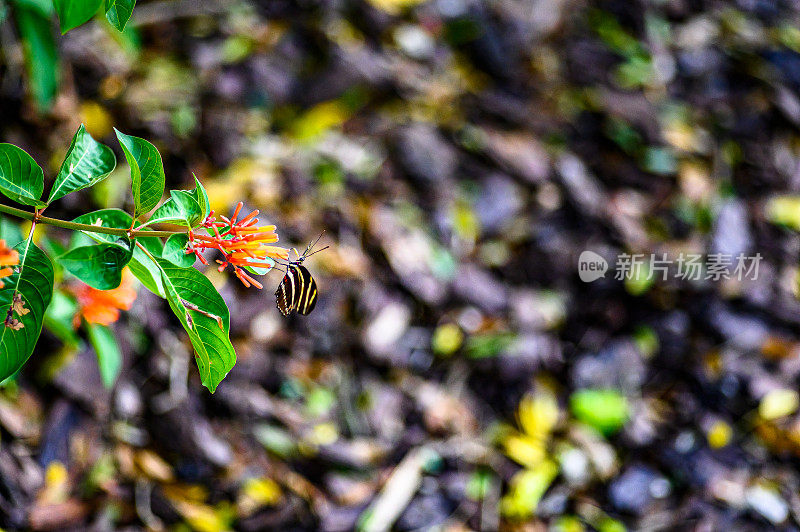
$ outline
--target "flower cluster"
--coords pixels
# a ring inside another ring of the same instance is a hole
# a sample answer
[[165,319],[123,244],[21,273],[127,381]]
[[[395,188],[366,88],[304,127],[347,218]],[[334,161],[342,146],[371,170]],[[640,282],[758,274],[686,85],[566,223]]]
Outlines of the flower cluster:
[[121,286],[111,290],[99,290],[82,283],[76,284],[69,289],[75,296],[79,305],[79,311],[75,316],[75,327],[79,327],[81,315],[88,322],[107,326],[119,320],[120,310],[129,310],[137,296],[132,273],[126,267],[123,271]]
[[[7,247],[5,240],[0,240],[0,279],[7,277],[13,273],[13,268],[10,267],[19,264],[19,255],[17,251]],[[0,288],[4,287],[4,283],[0,280]]]
[[254,286],[260,289],[264,286],[251,277],[243,268],[248,267],[270,269],[274,264],[270,259],[288,260],[288,250],[277,246],[269,245],[278,241],[275,225],[257,226],[259,210],[255,210],[240,220],[237,218],[244,204],[239,201],[231,219],[219,215],[219,222],[212,211],[203,224],[208,234],[199,234],[193,231],[189,232],[189,244],[185,253],[194,253],[203,264],[209,264],[202,254],[206,250],[216,250],[222,253],[224,259],[215,261],[219,264],[218,271],[223,272],[229,264],[233,269],[235,274],[246,287]]

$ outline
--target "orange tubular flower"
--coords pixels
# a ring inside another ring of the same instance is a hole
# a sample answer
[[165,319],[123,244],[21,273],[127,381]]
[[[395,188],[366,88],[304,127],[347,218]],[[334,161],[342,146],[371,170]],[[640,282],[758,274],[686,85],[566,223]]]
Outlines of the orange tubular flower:
[[126,267],[123,272],[122,281],[119,287],[111,290],[99,290],[82,283],[73,287],[72,291],[76,297],[80,308],[75,318],[77,327],[81,316],[89,323],[94,323],[108,326],[119,319],[120,310],[129,310],[137,296],[133,281],[132,275]]
[[[0,240],[0,279],[7,277],[13,273],[13,268],[10,267],[19,264],[19,256],[18,252],[7,247],[5,240]],[[0,280],[0,288],[4,287],[4,283]]]
[[251,277],[243,268],[248,267],[270,269],[274,264],[269,259],[288,260],[288,250],[277,246],[268,245],[278,241],[275,225],[257,226],[259,210],[255,210],[237,222],[243,203],[239,201],[231,219],[220,215],[220,221],[216,221],[213,210],[203,224],[210,234],[206,235],[189,232],[190,243],[185,253],[194,253],[203,264],[209,264],[201,253],[210,249],[219,251],[225,259],[215,261],[220,265],[218,269],[221,273],[230,264],[235,274],[246,287],[254,286],[260,289],[264,286]]

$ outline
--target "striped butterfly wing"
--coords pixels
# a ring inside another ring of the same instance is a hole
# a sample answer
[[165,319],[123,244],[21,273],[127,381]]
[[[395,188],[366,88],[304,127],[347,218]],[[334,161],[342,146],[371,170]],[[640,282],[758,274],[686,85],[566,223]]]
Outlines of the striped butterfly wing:
[[294,282],[288,271],[287,274],[284,276],[275,293],[277,306],[282,315],[286,316],[291,313],[294,308],[292,303],[294,299]]
[[307,315],[315,308],[317,297],[317,291],[316,284],[310,273],[304,266],[292,263],[288,265],[287,272],[280,284],[276,292],[276,302],[278,308],[284,316],[296,311],[302,315]]
[[317,299],[317,290],[316,283],[309,271],[303,265],[297,265],[292,269],[292,273],[295,274],[299,283],[300,290],[295,296],[293,308],[302,315],[308,315],[315,307]]

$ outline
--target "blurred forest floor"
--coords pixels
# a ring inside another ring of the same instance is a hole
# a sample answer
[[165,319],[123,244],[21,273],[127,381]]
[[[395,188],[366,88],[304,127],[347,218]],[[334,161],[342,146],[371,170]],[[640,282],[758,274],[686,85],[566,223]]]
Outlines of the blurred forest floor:
[[[327,250],[307,262],[321,288],[317,309],[308,317],[283,318],[273,304],[280,273],[266,276],[264,291],[249,290],[212,268],[206,272],[230,305],[238,363],[212,396],[200,385],[190,345],[163,302],[143,291],[114,329],[124,352],[124,370],[112,391],[104,388],[89,344],[69,347],[48,330],[19,378],[0,393],[0,527],[39,530],[406,530],[753,530],[800,527],[800,419],[797,386],[800,369],[800,306],[796,298],[800,234],[800,4],[789,0],[687,1],[457,0],[140,1],[123,35],[96,20],[58,38],[62,85],[50,111],[38,113],[30,98],[19,42],[10,18],[0,22],[0,140],[22,146],[53,176],[78,124],[118,151],[111,127],[152,140],[164,156],[168,188],[190,188],[192,171],[204,182],[216,212],[227,214],[240,199],[277,225],[284,245],[303,247],[324,229]],[[580,282],[577,256],[589,248],[613,263],[620,253],[762,254],[757,280],[713,282],[642,278]],[[129,205],[127,170],[123,162],[96,194],[73,194],[49,214],[69,219],[92,208]]]

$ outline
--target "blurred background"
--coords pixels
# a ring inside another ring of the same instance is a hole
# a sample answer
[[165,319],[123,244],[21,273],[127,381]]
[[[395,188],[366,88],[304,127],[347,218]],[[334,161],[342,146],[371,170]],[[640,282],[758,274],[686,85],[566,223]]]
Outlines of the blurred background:
[[[448,530],[753,530],[800,527],[800,420],[797,385],[800,368],[800,307],[796,298],[800,236],[800,3],[790,0],[687,1],[471,0],[139,0],[124,34],[98,18],[62,36],[37,1],[0,2],[0,139],[28,150],[52,180],[79,124],[116,151],[120,166],[101,187],[65,198],[49,215],[68,219],[95,208],[130,206],[129,174],[111,127],[151,140],[163,153],[168,188],[190,188],[196,172],[218,213],[228,214],[239,200],[278,227],[282,245],[303,247],[324,229],[326,250],[306,262],[321,289],[317,308],[310,316],[283,318],[274,306],[280,272],[263,277],[264,290],[245,289],[233,276],[206,270],[232,310],[231,334],[239,362],[213,395],[200,385],[189,342],[164,302],[142,289],[132,308],[113,326],[125,360],[114,389],[104,389],[90,344],[63,342],[57,331],[45,330],[36,351],[15,382],[0,391],[0,527],[12,530]],[[578,257],[585,249],[598,253],[613,266],[619,253],[761,254],[756,279],[714,281],[638,276],[583,283],[578,276]],[[31,16],[46,21],[52,32],[31,30]]]

